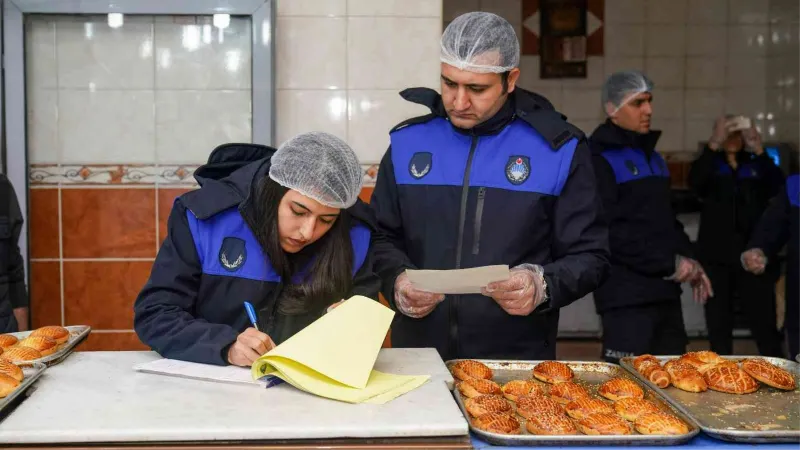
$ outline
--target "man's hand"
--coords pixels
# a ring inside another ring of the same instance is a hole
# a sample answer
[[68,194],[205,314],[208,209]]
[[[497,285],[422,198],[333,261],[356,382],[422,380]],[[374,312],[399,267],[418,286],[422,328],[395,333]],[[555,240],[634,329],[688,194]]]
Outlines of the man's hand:
[[493,298],[508,314],[523,316],[528,315],[541,303],[544,296],[544,279],[542,275],[526,267],[521,267],[512,269],[508,280],[491,283],[481,290],[483,295]]
[[762,155],[764,152],[761,136],[755,127],[750,128],[742,131],[742,135],[744,142],[746,151],[753,153],[758,156]]
[[257,330],[251,327],[246,329],[245,331],[238,335],[237,339],[229,348],[227,356],[228,362],[232,365],[247,367],[251,366],[254,361],[276,346],[273,341],[268,335]]
[[727,120],[725,116],[721,116],[716,119],[713,129],[711,137],[709,138],[708,145],[711,150],[716,151],[720,150],[723,143],[728,136],[729,132],[727,124]]
[[690,282],[693,292],[694,301],[699,304],[705,304],[708,298],[714,296],[712,285],[709,279],[702,268],[701,266],[695,277]]
[[27,331],[28,329],[29,315],[29,311],[28,307],[13,308],[13,313],[18,325],[18,331]]
[[398,309],[405,315],[412,318],[421,318],[427,316],[445,298],[444,294],[439,294],[423,291],[415,288],[409,279],[407,274],[403,272],[396,278],[395,285],[394,299]]
[[749,272],[756,275],[762,274],[765,270],[768,260],[763,251],[759,247],[745,251],[741,256],[741,262],[744,269]]
[[697,275],[698,270],[702,270],[702,268],[698,262],[690,258],[680,255],[676,256],[675,272],[670,276],[666,278],[667,280],[674,281],[681,283],[687,282],[693,280]]

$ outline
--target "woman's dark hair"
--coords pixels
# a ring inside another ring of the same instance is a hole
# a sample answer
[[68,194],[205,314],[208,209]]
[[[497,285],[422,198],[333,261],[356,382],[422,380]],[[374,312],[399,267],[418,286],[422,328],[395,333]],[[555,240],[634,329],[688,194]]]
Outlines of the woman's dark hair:
[[[278,226],[278,210],[281,201],[289,189],[278,184],[268,176],[264,176],[256,187],[254,200],[251,204],[251,214],[246,219],[256,238],[264,250],[272,266],[284,282],[284,289],[279,298],[278,311],[284,314],[301,314],[323,308],[344,298],[352,287],[353,253],[350,235],[350,216],[347,210],[343,209],[329,231],[320,239],[296,254],[288,254],[281,247]],[[304,275],[300,284],[291,284],[292,277],[301,271]]]

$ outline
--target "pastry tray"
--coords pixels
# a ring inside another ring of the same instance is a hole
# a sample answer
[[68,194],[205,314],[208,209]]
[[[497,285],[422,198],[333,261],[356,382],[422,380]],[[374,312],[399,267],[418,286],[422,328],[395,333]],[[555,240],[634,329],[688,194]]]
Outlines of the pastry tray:
[[[63,327],[70,331],[70,335],[68,341],[61,345],[59,349],[52,354],[36,359],[23,362],[27,363],[42,363],[49,367],[59,363],[65,359],[73,350],[78,345],[91,333],[91,326],[81,325],[76,326],[69,326]],[[35,330],[21,332],[5,333],[16,336],[21,341]],[[22,360],[16,363],[22,364]]]
[[[492,444],[510,446],[588,446],[592,445],[605,446],[615,445],[636,446],[659,446],[676,445],[686,443],[699,433],[699,427],[683,413],[671,406],[649,387],[638,382],[645,392],[645,398],[651,401],[661,409],[683,420],[689,428],[689,433],[682,435],[642,435],[634,432],[630,435],[585,435],[581,434],[557,436],[533,435],[526,430],[524,417],[516,416],[521,425],[521,435],[508,435],[483,431],[473,426],[464,404],[464,399],[458,390],[454,389],[455,398],[469,424],[470,430],[482,439]],[[615,377],[635,379],[618,365],[602,362],[590,362],[562,361],[572,369],[575,375],[574,382],[585,387],[594,398],[601,398],[596,391],[603,382]],[[491,368],[494,374],[493,380],[502,386],[506,382],[516,379],[532,379],[532,370],[540,361],[477,360]],[[446,363],[448,368],[460,360],[451,360]]]
[[[683,391],[672,386],[664,389],[660,389],[635,370],[632,357],[624,357],[620,365],[651,388],[659,391],[664,398],[677,409],[693,419],[705,433],[718,439],[735,442],[756,443],[800,442],[800,388],[793,391],[783,391],[760,384],[759,390],[753,393],[741,395],[729,394],[710,390],[700,393],[694,393]],[[795,377],[796,381],[800,383],[800,364],[782,358],[759,357],[792,373]],[[662,364],[680,356],[656,356]],[[744,356],[722,356],[727,359],[739,361],[750,357]]]
[[44,364],[39,362],[30,363],[29,361],[24,363],[19,363],[18,365],[23,371],[24,376],[23,380],[17,388],[4,398],[0,398],[0,416],[5,416],[7,408],[11,407],[15,403],[15,399],[19,396],[24,394],[34,383],[45,370],[48,367]]

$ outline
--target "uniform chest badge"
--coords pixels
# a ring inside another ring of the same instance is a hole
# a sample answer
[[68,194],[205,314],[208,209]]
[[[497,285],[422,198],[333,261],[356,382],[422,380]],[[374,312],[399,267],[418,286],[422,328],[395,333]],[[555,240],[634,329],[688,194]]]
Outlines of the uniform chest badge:
[[525,156],[511,156],[508,161],[505,167],[505,172],[507,180],[514,185],[519,185],[525,182],[529,178],[531,169],[529,157]]
[[640,173],[638,168],[633,161],[629,160],[626,160],[625,163],[626,168],[629,170],[632,175],[636,176]]
[[245,241],[241,239],[233,237],[226,237],[223,241],[219,253],[219,261],[223,268],[232,272],[238,270],[245,262],[247,257],[246,252]]
[[417,152],[412,157],[409,163],[409,174],[415,179],[420,179],[426,176],[430,172],[432,165],[432,153],[428,152]]

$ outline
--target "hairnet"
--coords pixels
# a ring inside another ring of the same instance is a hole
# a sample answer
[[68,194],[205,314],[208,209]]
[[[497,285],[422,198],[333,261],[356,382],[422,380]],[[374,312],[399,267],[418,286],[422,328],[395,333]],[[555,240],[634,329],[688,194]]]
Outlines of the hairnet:
[[281,145],[271,158],[270,178],[284,187],[292,189],[329,207],[344,209],[355,204],[362,186],[362,171],[357,157],[351,148],[341,139],[324,132],[309,132],[295,136]]
[[651,92],[654,86],[651,80],[645,76],[642,72],[634,70],[613,73],[605,82],[602,89],[602,109],[608,114],[606,104],[610,102],[616,108],[608,115],[612,116],[635,96],[644,92]]
[[441,61],[462,70],[478,73],[503,73],[519,66],[519,43],[513,27],[504,19],[494,14],[486,12],[471,12],[459,16],[448,25],[441,38]]

